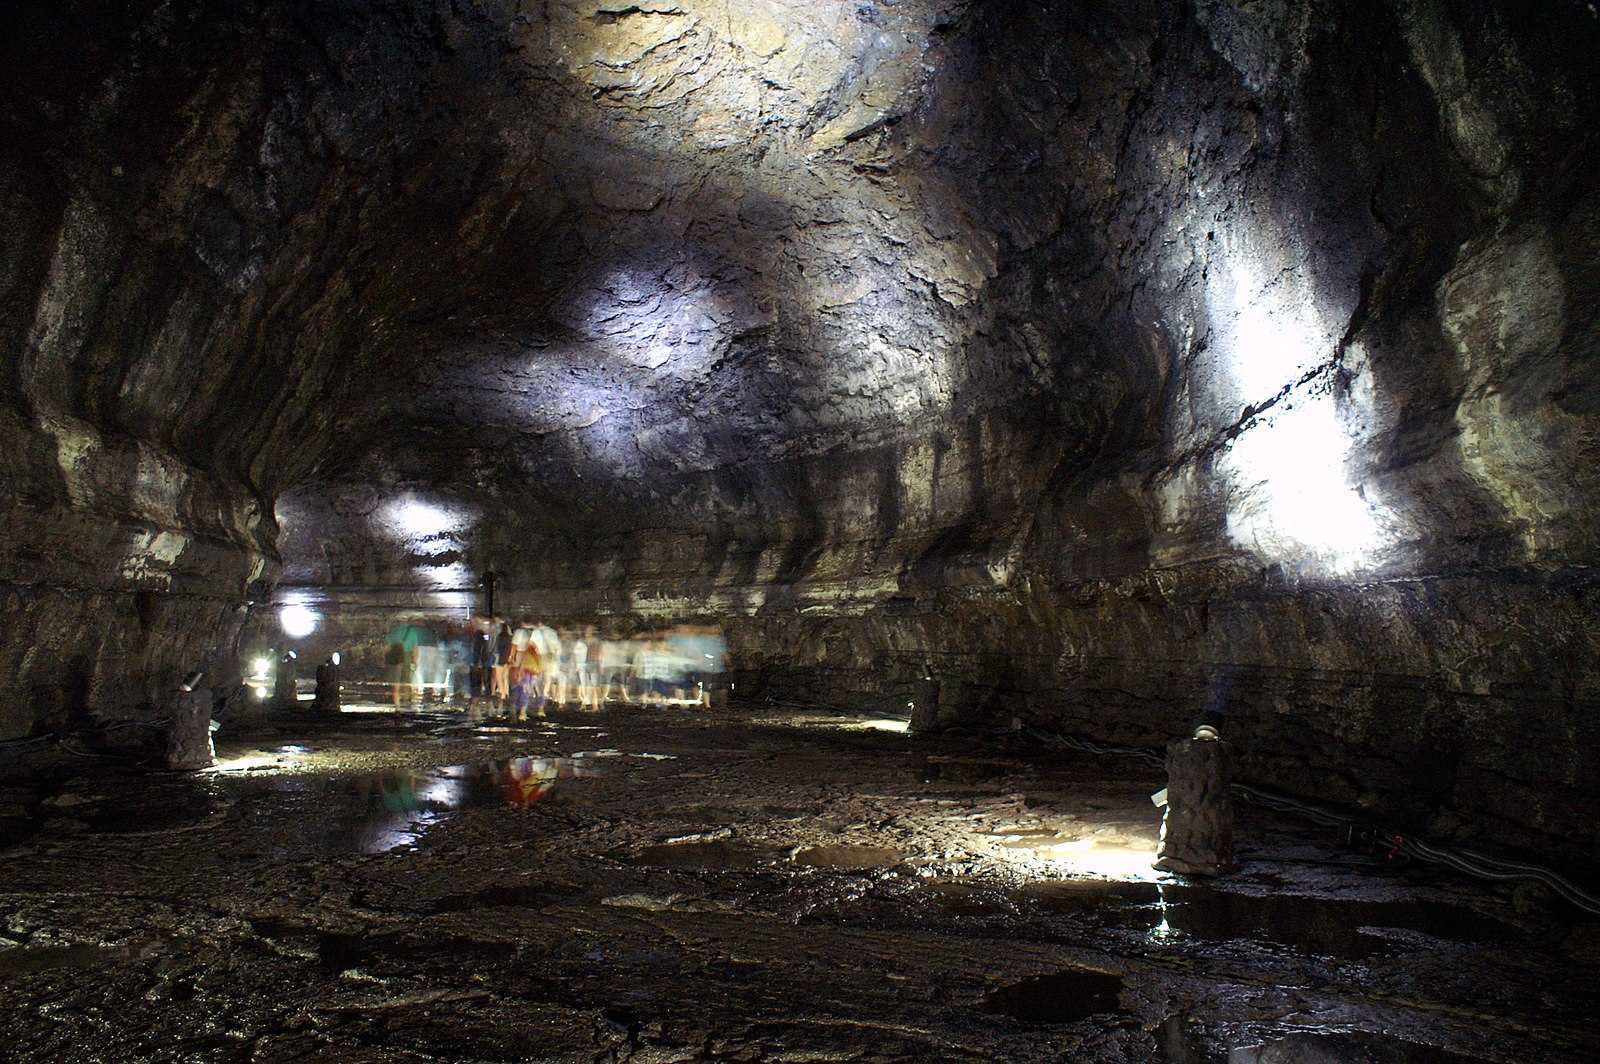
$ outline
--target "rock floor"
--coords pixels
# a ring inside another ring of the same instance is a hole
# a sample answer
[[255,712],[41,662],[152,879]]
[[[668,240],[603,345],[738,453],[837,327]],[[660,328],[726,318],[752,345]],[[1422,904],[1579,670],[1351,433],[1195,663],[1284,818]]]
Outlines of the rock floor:
[[619,710],[511,725],[438,709],[399,714],[355,706],[334,722],[288,722],[219,741],[219,769],[196,776],[149,772],[115,759],[74,759],[75,775],[29,776],[13,765],[0,783],[0,1011],[11,1060],[202,1061],[930,1061],[1585,1061],[1600,1058],[1598,928],[1528,892],[1489,888],[1340,849],[1324,830],[1243,810],[1241,873],[1218,885],[1157,877],[1147,868],[1159,822],[1147,797],[1163,780],[1119,759],[1051,755],[968,738],[909,738],[888,722],[800,712]]

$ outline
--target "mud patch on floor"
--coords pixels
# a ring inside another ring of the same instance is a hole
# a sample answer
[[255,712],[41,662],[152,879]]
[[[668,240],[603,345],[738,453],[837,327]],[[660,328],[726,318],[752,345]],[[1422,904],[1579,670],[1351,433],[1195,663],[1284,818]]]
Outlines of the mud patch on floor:
[[96,968],[126,957],[129,952],[125,949],[83,944],[77,945],[22,947],[0,949],[0,977],[33,974],[50,970]]
[[811,846],[801,849],[794,854],[794,861],[800,865],[813,868],[855,872],[888,868],[899,864],[906,858],[903,853],[891,849],[860,845],[842,845]]
[[720,840],[709,841],[659,844],[645,847],[629,859],[632,863],[655,867],[702,870],[747,870],[772,865],[781,860],[787,851],[783,847]]
[[1074,969],[1061,972],[1030,977],[996,990],[985,997],[982,1006],[984,1011],[1007,1016],[1028,1024],[1064,1024],[1076,1022],[1095,1015],[1118,1012],[1122,980],[1119,976],[1091,970]]
[[928,755],[917,759],[913,766],[918,778],[922,783],[982,783],[1021,773],[1026,770],[1026,766],[1018,762],[1003,760]]
[[428,911],[435,914],[459,912],[469,912],[492,907],[508,907],[541,909],[571,900],[582,893],[568,885],[555,885],[547,883],[528,882],[494,885],[472,892],[449,895],[438,899],[428,906]]

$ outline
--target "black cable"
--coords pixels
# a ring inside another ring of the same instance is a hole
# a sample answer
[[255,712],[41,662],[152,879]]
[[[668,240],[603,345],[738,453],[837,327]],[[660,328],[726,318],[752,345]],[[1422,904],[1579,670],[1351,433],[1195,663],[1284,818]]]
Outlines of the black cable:
[[57,737],[54,732],[23,738],[0,741],[0,750],[15,750],[56,741]]

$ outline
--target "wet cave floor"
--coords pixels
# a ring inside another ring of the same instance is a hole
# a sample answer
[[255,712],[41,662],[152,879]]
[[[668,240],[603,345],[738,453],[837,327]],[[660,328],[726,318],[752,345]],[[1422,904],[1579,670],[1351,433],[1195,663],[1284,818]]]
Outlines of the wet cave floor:
[[1580,1061],[1600,1058],[1600,935],[1567,911],[1513,903],[1514,894],[1343,850],[1323,830],[1245,809],[1240,816],[1241,872],[1219,885],[1156,877],[1147,869],[1159,822],[1148,796],[1163,780],[1124,760],[1011,749],[1004,741],[906,736],[890,722],[805,711],[620,709],[515,725],[444,710],[401,712],[352,706],[336,721],[292,720],[219,739],[219,768],[194,776],[152,772],[110,759],[74,758],[70,775],[32,778],[13,765],[0,779],[0,1011],[8,1060],[1233,1061]]

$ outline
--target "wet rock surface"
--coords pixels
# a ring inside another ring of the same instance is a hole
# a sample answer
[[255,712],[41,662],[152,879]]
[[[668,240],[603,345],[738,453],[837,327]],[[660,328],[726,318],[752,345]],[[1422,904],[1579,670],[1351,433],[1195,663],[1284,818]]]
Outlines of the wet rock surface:
[[1241,873],[1221,882],[1095,880],[1085,874],[1116,859],[1123,874],[1149,864],[1156,840],[1151,778],[1109,775],[1103,759],[1046,759],[1017,748],[962,778],[927,779],[928,761],[963,757],[950,739],[904,737],[831,714],[605,713],[518,727],[451,716],[351,712],[288,743],[281,734],[222,740],[216,771],[176,776],[105,764],[65,782],[11,777],[8,794],[31,789],[40,816],[81,815],[80,832],[38,831],[0,852],[0,1006],[14,1059],[464,1060],[955,1059],[1155,1061],[1582,1061],[1600,1052],[1594,983],[1557,947],[1584,929],[1556,910],[1518,912],[1506,895],[1425,872],[1363,862],[1307,826],[1241,813]]

